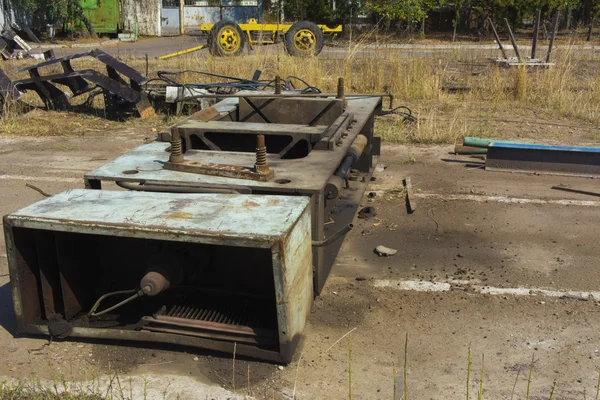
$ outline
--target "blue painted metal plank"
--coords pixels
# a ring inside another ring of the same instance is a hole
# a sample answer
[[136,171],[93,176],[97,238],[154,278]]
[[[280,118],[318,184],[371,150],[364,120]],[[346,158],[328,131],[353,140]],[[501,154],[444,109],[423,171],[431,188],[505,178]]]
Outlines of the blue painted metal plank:
[[493,147],[500,148],[533,150],[562,151],[579,152],[600,153],[600,147],[585,147],[563,146],[535,144],[511,142],[507,142],[503,141],[501,142],[491,142],[487,147]]

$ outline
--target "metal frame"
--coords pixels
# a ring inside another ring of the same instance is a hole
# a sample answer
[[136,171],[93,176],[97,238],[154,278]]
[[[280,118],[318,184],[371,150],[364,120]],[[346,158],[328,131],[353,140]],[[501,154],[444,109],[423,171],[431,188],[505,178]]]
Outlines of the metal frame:
[[600,148],[557,146],[504,142],[493,142],[488,145],[485,169],[492,171],[516,172],[587,177],[600,177]]
[[[89,52],[77,54],[47,61],[24,68],[20,72],[29,72],[30,78],[13,82],[16,88],[23,91],[33,90],[39,95],[47,108],[62,110],[71,108],[68,98],[62,90],[54,85],[56,84],[68,86],[75,97],[89,92],[97,86],[101,87],[105,102],[105,109],[109,117],[118,118],[135,109],[141,118],[146,118],[154,114],[154,110],[149,101],[147,95],[142,89],[142,85],[148,82],[148,78],[127,65],[104,52],[96,49]],[[75,71],[71,64],[71,60],[90,56],[106,65],[106,75],[96,71],[88,69]],[[40,68],[56,64],[60,63],[63,69],[63,74],[44,75],[40,74]],[[130,81],[124,81],[123,76]]]
[[541,10],[537,8],[532,43],[531,57],[525,57],[522,56],[515,38],[510,25],[508,19],[504,18],[508,34],[515,53],[515,57],[508,57],[508,56],[492,20],[488,17],[488,21],[493,32],[499,48],[502,54],[502,58],[495,58],[491,60],[503,66],[509,67],[512,66],[540,67],[546,68],[552,66],[551,59],[551,55],[553,50],[554,40],[557,32],[559,17],[559,11],[555,12],[553,28],[545,61],[536,58],[537,46],[537,42],[539,34],[539,27],[541,20]]
[[[187,190],[211,188],[249,191],[256,194],[278,194],[308,196],[311,202],[312,228],[312,241],[320,241],[331,236],[352,222],[373,170],[373,159],[380,154],[380,140],[373,135],[375,116],[381,111],[382,97],[354,97],[347,95],[345,108],[334,122],[311,140],[312,147],[305,157],[285,159],[279,154],[267,153],[266,160],[275,177],[267,181],[259,181],[165,170],[162,165],[169,160],[170,153],[166,151],[171,145],[171,132],[159,133],[159,142],[140,146],[97,169],[85,175],[85,185],[91,189],[102,189],[102,182],[125,182],[145,185],[178,187]],[[223,121],[238,121],[239,97],[231,97],[216,104],[214,108],[203,110],[192,117],[174,126],[182,132],[182,137],[194,133],[194,129],[202,130],[202,121],[210,121],[213,125]],[[198,149],[188,148],[184,154],[186,159],[192,161],[249,168],[255,164],[255,144],[244,151],[221,151],[217,149]],[[360,133],[368,139],[364,151],[352,165],[353,180],[344,182],[352,190],[343,190],[340,196],[334,199],[326,199],[327,184],[346,158],[354,141]],[[322,290],[334,260],[343,240],[341,238],[327,246],[313,248],[315,294],[319,294]],[[275,133],[295,138],[304,134],[295,125],[275,124]],[[237,122],[242,128],[252,125],[259,127],[268,126],[260,123]],[[294,98],[294,93],[284,93],[278,96],[270,92],[271,97]],[[271,131],[265,133],[267,151],[273,135]],[[246,93],[240,92],[240,98],[269,93]],[[229,124],[223,124],[222,132],[227,133]],[[335,101],[335,96],[325,97],[330,101]],[[254,134],[261,129],[253,129]]]

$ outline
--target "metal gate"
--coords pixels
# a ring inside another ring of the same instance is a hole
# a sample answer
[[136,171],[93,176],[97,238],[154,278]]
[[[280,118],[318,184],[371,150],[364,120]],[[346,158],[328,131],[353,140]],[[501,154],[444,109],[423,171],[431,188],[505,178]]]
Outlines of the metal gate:
[[180,35],[180,0],[162,0],[161,17],[161,36]]

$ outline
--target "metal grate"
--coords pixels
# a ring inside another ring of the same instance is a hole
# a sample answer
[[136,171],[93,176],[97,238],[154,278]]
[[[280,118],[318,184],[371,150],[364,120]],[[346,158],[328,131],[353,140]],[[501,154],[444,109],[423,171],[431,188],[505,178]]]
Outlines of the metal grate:
[[213,322],[230,325],[246,326],[258,328],[264,327],[265,323],[256,313],[250,312],[246,312],[238,307],[233,307],[225,304],[223,307],[200,307],[177,305],[170,308],[166,315],[172,317],[209,322]]

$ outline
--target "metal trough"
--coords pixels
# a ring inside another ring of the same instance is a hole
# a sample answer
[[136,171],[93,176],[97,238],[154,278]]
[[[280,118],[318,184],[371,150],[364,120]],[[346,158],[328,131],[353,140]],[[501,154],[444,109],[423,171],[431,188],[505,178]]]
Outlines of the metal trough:
[[[312,264],[309,199],[301,196],[274,196],[227,194],[184,194],[80,190],[63,192],[4,217],[5,236],[18,333],[47,334],[57,337],[82,337],[157,342],[193,346],[231,353],[236,345],[237,354],[278,362],[289,362],[302,333],[313,299]],[[127,298],[130,302],[114,307]]]

